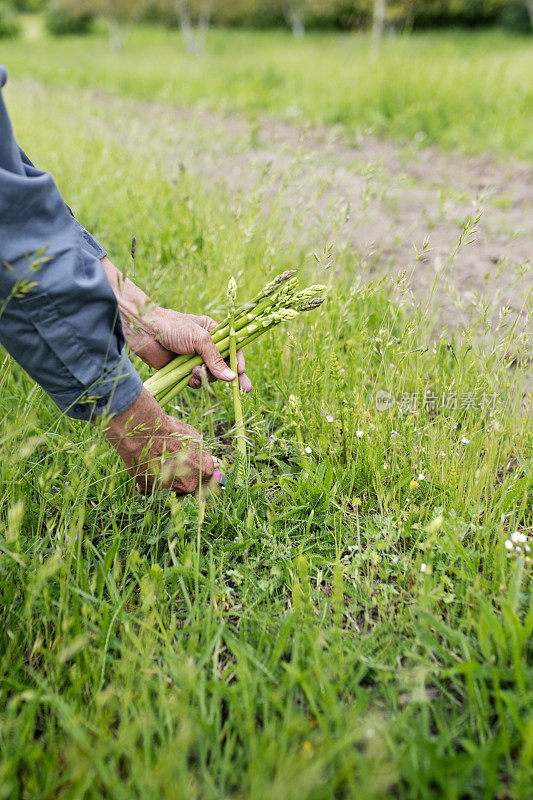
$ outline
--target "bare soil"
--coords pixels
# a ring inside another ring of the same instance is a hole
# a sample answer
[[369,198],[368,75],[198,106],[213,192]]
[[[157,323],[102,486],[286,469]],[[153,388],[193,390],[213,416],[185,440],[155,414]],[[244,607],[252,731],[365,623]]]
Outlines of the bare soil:
[[[309,127],[260,115],[239,115],[134,101],[86,91],[87,105],[99,110],[87,120],[86,135],[94,128],[106,127],[107,133],[129,149],[143,148],[147,158],[160,162],[165,175],[171,177],[183,169],[197,176],[206,187],[220,182],[243,202],[256,197],[266,210],[275,211],[283,222],[283,235],[294,237],[307,249],[322,251],[326,243],[335,242],[335,249],[346,248],[361,256],[373,274],[394,278],[405,269],[412,296],[419,300],[428,296],[437,279],[433,303],[442,324],[466,326],[471,318],[484,314],[494,323],[502,306],[508,304],[513,312],[523,312],[525,295],[530,291],[533,248],[533,167],[519,162],[503,163],[491,155],[467,156],[413,143],[399,144],[369,136],[350,137],[340,129]],[[452,258],[466,220],[482,214],[479,221]],[[354,258],[354,269],[361,269],[361,257]]]

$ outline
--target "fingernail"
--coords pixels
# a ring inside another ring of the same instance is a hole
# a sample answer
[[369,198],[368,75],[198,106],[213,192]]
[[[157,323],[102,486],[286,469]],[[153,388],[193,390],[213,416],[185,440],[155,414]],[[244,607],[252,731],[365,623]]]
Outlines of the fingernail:
[[236,374],[230,369],[226,368],[222,370],[222,375],[225,380],[231,381],[235,379],[236,378]]

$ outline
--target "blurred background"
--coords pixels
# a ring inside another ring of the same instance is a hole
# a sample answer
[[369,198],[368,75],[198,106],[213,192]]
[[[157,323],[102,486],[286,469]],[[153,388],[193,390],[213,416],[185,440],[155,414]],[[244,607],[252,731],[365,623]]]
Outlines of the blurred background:
[[471,28],[497,26],[513,32],[531,33],[533,29],[533,0],[0,0],[0,37],[18,35],[30,15],[42,14],[49,33],[56,35],[79,34],[93,32],[104,19],[111,29],[121,25],[142,24],[159,25],[166,28],[181,28],[188,48],[196,51],[203,45],[202,36],[210,26],[236,28],[270,29],[288,27],[296,37],[303,37],[307,31],[320,30],[357,31],[372,29],[377,38],[385,31],[398,34],[428,28],[458,26]]

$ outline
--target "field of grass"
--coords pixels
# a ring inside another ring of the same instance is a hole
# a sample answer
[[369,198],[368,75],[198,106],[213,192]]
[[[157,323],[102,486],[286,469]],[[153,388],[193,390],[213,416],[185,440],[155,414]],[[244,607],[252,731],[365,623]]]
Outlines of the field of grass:
[[209,36],[206,56],[199,59],[185,54],[178,31],[135,29],[130,32],[122,52],[115,52],[104,35],[87,39],[69,38],[61,41],[39,38],[24,42],[1,42],[0,58],[15,75],[34,76],[50,82],[96,87],[110,92],[180,104],[204,104],[210,107],[244,110],[252,113],[262,110],[300,120],[343,125],[356,136],[359,131],[371,130],[380,134],[474,152],[493,151],[502,156],[514,156],[533,161],[533,49],[531,37],[518,37],[492,31],[474,35],[462,32],[436,33],[386,39],[379,63],[371,62],[369,41],[362,36],[313,34],[296,43],[287,32],[258,33],[213,31]]
[[[298,266],[302,283],[328,283],[328,300],[320,311],[250,347],[247,363],[256,390],[245,405],[250,460],[248,482],[210,499],[202,522],[195,498],[139,497],[116,457],[92,428],[68,421],[8,357],[1,365],[0,488],[0,799],[241,798],[291,800],[338,798],[492,798],[526,800],[531,796],[533,754],[531,561],[523,546],[510,552],[504,545],[514,531],[532,534],[533,444],[530,406],[522,399],[528,361],[519,357],[523,343],[508,316],[482,349],[468,332],[428,335],[432,305],[401,313],[384,287],[371,285],[364,254],[348,250],[315,257],[288,245],[275,213],[264,220],[257,203],[230,196],[219,187],[205,193],[187,173],[175,175],[99,132],[88,98],[61,92],[61,81],[106,87],[116,92],[150,94],[174,101],[213,99],[224,82],[211,55],[209,72],[194,77],[194,64],[177,53],[172,82],[166,80],[160,52],[147,74],[135,54],[141,45],[134,33],[126,54],[111,55],[100,40],[38,44],[35,51],[2,44],[2,59],[14,72],[35,73],[56,85],[9,93],[9,105],[21,142],[37,162],[47,164],[82,222],[104,243],[116,264],[127,264],[130,236],[138,236],[136,280],[158,303],[219,317],[229,276],[235,275],[242,301],[280,270]],[[230,392],[218,385],[207,394],[186,392],[175,411],[199,428],[230,474],[233,452]],[[288,397],[297,396],[310,465],[302,463]],[[251,101],[236,88],[215,101],[245,106]],[[214,35],[222,63],[230,63],[229,38]],[[280,111],[285,101],[270,88],[264,106]],[[503,138],[511,126],[498,110],[499,129],[485,132]],[[237,52],[237,64],[251,63],[251,43]],[[399,402],[383,410],[378,392],[392,393]],[[280,33],[273,41],[287,61],[292,57]],[[163,45],[160,33],[147,43],[147,55]],[[485,59],[495,58],[485,38],[478,48]],[[524,43],[498,40],[510,55]],[[455,120],[456,108],[448,96],[447,115]],[[326,80],[320,70],[312,70],[312,81]],[[318,40],[303,44],[309,55]],[[446,46],[461,53],[460,40]]]

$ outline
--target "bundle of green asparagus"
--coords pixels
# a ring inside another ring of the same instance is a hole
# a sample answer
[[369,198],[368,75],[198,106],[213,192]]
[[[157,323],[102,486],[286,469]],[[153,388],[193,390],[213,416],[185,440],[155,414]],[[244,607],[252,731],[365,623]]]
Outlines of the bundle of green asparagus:
[[[242,348],[282,322],[293,319],[303,312],[317,308],[323,303],[323,298],[316,297],[325,291],[325,286],[315,285],[301,291],[296,291],[298,280],[294,276],[296,271],[288,271],[279,275],[262,289],[251,302],[231,310],[226,319],[209,333],[224,359],[230,355],[230,342],[234,342],[237,348]],[[194,367],[203,364],[202,357],[195,355],[179,355],[145,382],[145,388],[163,405],[168,403],[188,385]]]

